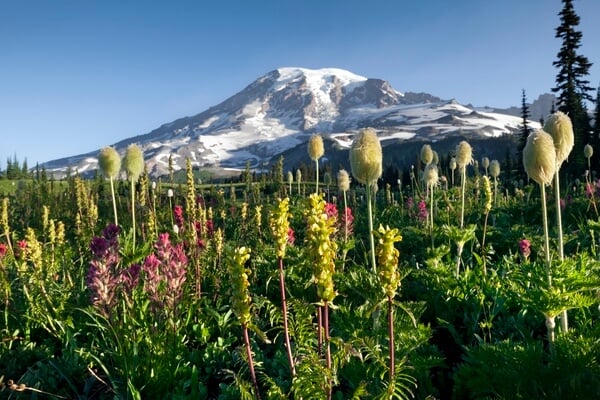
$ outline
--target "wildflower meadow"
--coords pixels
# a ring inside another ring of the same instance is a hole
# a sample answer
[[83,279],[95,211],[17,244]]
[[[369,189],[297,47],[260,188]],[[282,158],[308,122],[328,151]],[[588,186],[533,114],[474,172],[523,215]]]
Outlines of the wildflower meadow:
[[[575,176],[558,175],[570,152],[584,152],[569,143],[570,130],[562,114],[549,119],[544,129],[531,134],[523,152],[523,164],[529,178],[508,179],[498,160],[480,160],[466,140],[461,142],[443,164],[434,144],[425,144],[405,182],[382,180],[384,152],[374,131],[361,130],[349,151],[349,169],[324,168],[322,137],[312,136],[307,149],[314,168],[258,176],[244,170],[236,180],[200,184],[189,160],[182,180],[169,176],[154,180],[144,169],[143,152],[133,144],[123,158],[110,147],[98,153],[100,170],[92,180],[74,174],[60,181],[40,175],[0,191],[0,398],[35,399],[600,399],[600,218],[596,201],[600,198],[600,181],[589,170]],[[593,157],[593,148],[585,146],[585,157]]]

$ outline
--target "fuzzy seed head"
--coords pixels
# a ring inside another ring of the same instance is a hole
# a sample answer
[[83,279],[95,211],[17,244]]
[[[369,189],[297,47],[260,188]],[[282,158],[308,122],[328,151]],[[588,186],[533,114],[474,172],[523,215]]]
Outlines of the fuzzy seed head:
[[495,178],[497,178],[500,174],[501,170],[499,161],[497,160],[492,160],[490,163],[490,168],[489,166],[490,171],[490,175]]
[[308,153],[311,160],[316,161],[321,158],[324,154],[324,145],[322,135],[315,134],[310,137],[308,145]]
[[439,178],[437,165],[433,163],[431,163],[426,166],[423,176],[424,183],[425,182],[427,187],[431,188],[437,186],[439,182]]
[[428,144],[424,144],[421,149],[420,154],[421,161],[426,165],[430,164],[432,162],[433,158],[433,151],[430,145]]
[[136,144],[132,144],[128,146],[124,159],[124,167],[131,181],[137,182],[138,178],[142,173],[144,169],[144,160],[143,153],[140,147]]
[[382,174],[382,150],[380,142],[375,131],[370,128],[364,128],[355,137],[351,147],[349,156],[353,176],[361,183],[367,185],[373,185]]
[[121,159],[117,151],[112,147],[105,147],[101,149],[98,159],[99,166],[102,172],[106,177],[114,179],[116,178],[121,168]]
[[537,130],[528,136],[526,144],[523,150],[523,164],[528,176],[540,185],[547,185],[551,183],[557,166],[556,159],[556,152],[554,148],[554,142],[551,135],[542,130]]
[[569,116],[560,111],[557,111],[549,116],[544,125],[544,131],[550,134],[554,141],[554,145],[556,150],[556,156],[557,168],[559,168],[568,157],[574,145],[574,134],[571,120]]
[[338,172],[337,178],[339,190],[342,192],[345,192],[349,190],[350,186],[350,177],[348,172],[344,169],[343,169]]
[[484,169],[488,169],[490,164],[490,161],[488,157],[483,157],[482,160],[482,165]]
[[590,144],[586,144],[584,147],[584,156],[588,159],[590,159],[592,157],[593,153],[593,148]]
[[434,149],[433,154],[432,163],[437,165],[438,163],[439,165],[439,156],[438,154]]
[[456,162],[459,168],[465,168],[467,164],[469,164],[473,162],[472,155],[472,148],[469,143],[465,141],[461,141],[456,148]]
[[450,161],[450,169],[454,171],[457,167],[456,157],[452,157]]

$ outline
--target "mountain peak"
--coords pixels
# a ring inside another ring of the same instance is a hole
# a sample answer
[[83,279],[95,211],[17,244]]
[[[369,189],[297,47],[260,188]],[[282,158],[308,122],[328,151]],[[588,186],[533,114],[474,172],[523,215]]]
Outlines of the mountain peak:
[[[490,113],[474,113],[472,107],[461,106],[454,101],[449,104],[434,96],[424,93],[399,93],[386,80],[367,78],[339,68],[312,69],[295,67],[282,67],[263,75],[239,92],[220,103],[194,116],[182,118],[162,125],[149,133],[123,140],[113,145],[122,155],[129,144],[136,143],[142,148],[149,172],[156,177],[169,172],[169,158],[176,170],[185,168],[187,158],[196,167],[216,169],[234,168],[243,169],[248,162],[254,168],[277,159],[282,153],[303,147],[312,133],[320,133],[338,144],[339,149],[348,147],[353,133],[363,127],[374,127],[385,142],[401,140],[439,140],[451,134],[468,132],[483,137],[494,137],[519,130],[520,118],[507,119]],[[46,170],[60,176],[69,168],[85,174],[97,169],[98,150],[85,154],[44,163]]]

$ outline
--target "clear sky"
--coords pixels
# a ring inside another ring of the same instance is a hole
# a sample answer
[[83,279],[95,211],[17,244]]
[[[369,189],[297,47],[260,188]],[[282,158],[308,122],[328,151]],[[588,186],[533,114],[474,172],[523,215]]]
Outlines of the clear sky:
[[[198,114],[243,89],[257,78],[278,67],[343,68],[365,77],[385,79],[398,91],[427,92],[445,99],[454,98],[464,104],[499,107],[520,106],[522,88],[530,101],[552,88],[557,70],[552,65],[561,44],[554,36],[562,4],[560,0],[305,0],[299,1],[275,0],[0,0],[0,168],[5,169],[7,158],[16,155],[20,163],[26,158],[29,166],[59,158],[85,153],[149,131],[178,118]],[[600,83],[600,0],[573,0],[583,35],[581,51],[594,64],[589,78],[594,88]]]

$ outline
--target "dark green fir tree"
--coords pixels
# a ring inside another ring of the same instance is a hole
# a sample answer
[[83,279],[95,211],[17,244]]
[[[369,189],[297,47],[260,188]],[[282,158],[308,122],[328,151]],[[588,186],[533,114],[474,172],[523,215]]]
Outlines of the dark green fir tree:
[[[520,128],[518,148],[518,160],[522,160],[523,154],[523,149],[525,146],[528,136],[531,131],[529,124],[529,116],[530,118],[529,106],[527,102],[526,93],[524,89],[522,91],[522,100],[521,111],[522,123]],[[525,177],[525,173],[524,168],[522,162],[518,162],[518,171],[520,177]]]
[[586,163],[583,151],[584,145],[590,142],[590,121],[585,102],[592,100],[589,93],[592,89],[587,79],[592,63],[589,62],[588,58],[578,53],[582,39],[582,33],[576,29],[580,22],[580,18],[575,12],[572,0],[562,0],[563,8],[559,14],[560,24],[556,29],[555,37],[562,40],[562,45],[553,64],[558,70],[555,81],[556,85],[551,91],[557,93],[558,103],[558,109],[569,115],[572,121],[574,130],[574,148],[568,160],[567,170],[574,175],[578,175],[585,170]]

